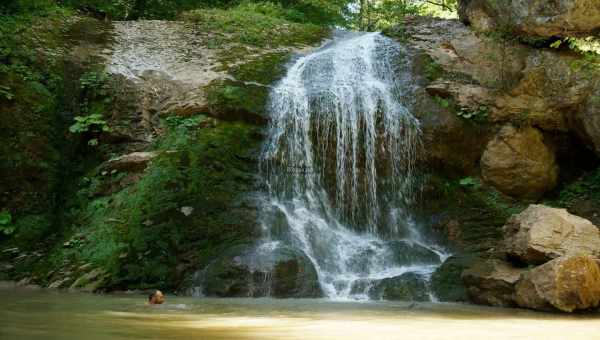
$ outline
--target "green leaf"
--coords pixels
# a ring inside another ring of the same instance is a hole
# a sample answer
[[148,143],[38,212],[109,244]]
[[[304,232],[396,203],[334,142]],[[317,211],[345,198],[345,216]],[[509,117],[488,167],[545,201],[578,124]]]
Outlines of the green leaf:
[[477,179],[476,179],[472,177],[465,177],[459,181],[459,184],[462,186],[476,186],[478,183]]
[[5,226],[1,228],[4,234],[6,235],[10,235],[14,233],[16,229],[17,228],[13,225],[9,226]]
[[12,221],[12,216],[9,211],[3,210],[5,211],[0,212],[0,225],[3,226],[9,225]]
[[550,45],[551,48],[555,48],[555,49],[560,47],[562,43],[562,40],[558,40],[556,41]]

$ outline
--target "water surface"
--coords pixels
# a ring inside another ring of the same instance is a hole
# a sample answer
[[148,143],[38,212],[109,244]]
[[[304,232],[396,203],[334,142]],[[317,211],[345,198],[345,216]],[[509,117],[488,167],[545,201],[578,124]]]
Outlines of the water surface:
[[168,304],[156,307],[145,305],[144,295],[99,295],[7,288],[0,288],[2,307],[0,311],[0,339],[62,339],[66,340],[99,339],[261,339],[297,339],[301,340],[320,339],[504,339],[600,339],[600,315],[556,315],[509,309],[502,309],[453,304],[423,304],[380,302],[332,302],[325,300],[222,299],[168,298]]

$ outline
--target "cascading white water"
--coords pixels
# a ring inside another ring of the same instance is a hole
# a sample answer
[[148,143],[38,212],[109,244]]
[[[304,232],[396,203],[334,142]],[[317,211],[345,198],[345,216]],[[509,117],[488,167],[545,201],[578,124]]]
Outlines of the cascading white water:
[[271,92],[270,104],[271,122],[269,137],[263,153],[263,169],[269,192],[269,199],[263,215],[263,224],[271,241],[276,240],[301,250],[311,259],[318,273],[321,286],[327,296],[334,299],[367,298],[373,283],[385,278],[396,277],[409,272],[429,276],[445,257],[443,251],[425,240],[412,220],[408,209],[419,190],[416,162],[421,146],[419,123],[406,108],[412,94],[409,72],[409,59],[401,45],[377,33],[351,33],[345,32],[317,51],[299,59],[290,67],[286,76]]

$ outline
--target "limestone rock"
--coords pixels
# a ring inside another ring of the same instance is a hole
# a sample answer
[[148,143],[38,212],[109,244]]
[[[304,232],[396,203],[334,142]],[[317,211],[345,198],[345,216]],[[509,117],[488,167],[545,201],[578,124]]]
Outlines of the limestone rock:
[[555,1],[539,0],[514,0],[506,1],[484,0],[459,0],[459,16],[463,22],[468,23],[477,29],[482,31],[499,30],[508,30],[521,35],[540,37],[590,35],[600,30],[600,3],[596,0],[559,0]]
[[541,205],[531,205],[522,213],[512,216],[504,227],[505,239],[504,249],[509,256],[529,264],[541,264],[553,259],[566,255],[589,255],[600,256],[600,230],[586,219],[570,214],[564,209],[551,208]]
[[515,268],[508,263],[494,259],[490,260],[481,260],[477,262],[469,268],[463,271],[462,278],[467,288],[467,292],[471,301],[480,304],[495,306],[515,306],[515,293],[516,285],[519,281],[522,275],[527,269]]
[[519,306],[539,310],[551,310],[555,308],[565,312],[570,312],[598,307],[600,303],[600,267],[597,259],[590,256],[563,256],[533,269],[523,277],[522,281],[517,284],[516,293],[516,300]]
[[505,194],[522,198],[537,198],[547,191],[553,189],[557,183],[558,169],[554,153],[544,142],[542,133],[537,129],[530,127],[519,130],[511,125],[506,125],[487,145],[481,160],[481,165],[483,178]]

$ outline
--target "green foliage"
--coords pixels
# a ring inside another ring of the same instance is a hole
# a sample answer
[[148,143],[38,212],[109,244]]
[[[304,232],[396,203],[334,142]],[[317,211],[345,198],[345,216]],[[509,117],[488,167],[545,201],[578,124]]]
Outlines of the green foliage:
[[38,242],[48,236],[52,230],[52,221],[45,215],[32,214],[20,217],[18,221],[15,224],[17,232],[15,234],[15,238],[18,243],[24,247],[28,248],[34,246]]
[[[90,174],[83,182],[78,196],[80,201],[72,214],[76,227],[67,249],[61,248],[59,259],[66,257],[73,258],[80,263],[91,263],[108,271],[113,279],[110,285],[145,288],[158,285],[166,288],[173,287],[177,280],[176,268],[181,262],[178,257],[182,254],[198,252],[197,266],[208,260],[206,255],[237,242],[247,242],[253,229],[254,218],[238,208],[230,209],[238,196],[251,190],[254,182],[254,164],[249,157],[260,146],[260,141],[255,138],[256,128],[242,123],[207,123],[210,119],[200,115],[189,117],[169,117],[164,119],[166,134],[157,142],[156,147],[160,154],[151,164],[139,181],[110,195],[99,197],[97,191],[109,183],[119,183],[120,174]],[[193,207],[193,214],[188,216],[180,212],[183,206]],[[78,235],[86,235],[82,240]]]
[[196,116],[188,117],[173,116],[167,117],[165,120],[166,125],[171,129],[175,130],[180,128],[187,129],[195,128],[199,127],[201,123],[205,121],[207,117],[204,115],[200,115]]
[[426,56],[425,65],[425,70],[424,68],[426,78],[430,81],[430,82],[440,78],[444,73],[444,71],[442,67],[429,56]]
[[14,233],[16,228],[12,222],[12,216],[10,212],[6,211],[0,211],[0,231],[5,235],[10,235]]
[[429,0],[427,1],[418,1],[414,2],[419,5],[419,12],[421,15],[437,17],[449,19],[456,18],[458,17],[457,9],[458,5],[458,0]]
[[446,109],[451,107],[452,103],[451,103],[450,99],[443,98],[438,96],[434,96],[433,98],[436,103],[441,107]]
[[480,185],[480,183],[478,179],[471,177],[466,177],[459,180],[459,185],[463,186],[464,187],[476,187]]
[[103,118],[102,114],[93,114],[86,116],[78,116],[74,118],[75,122],[74,124],[70,126],[69,131],[72,133],[79,133],[96,132],[94,133],[110,132],[111,130],[107,123]]
[[56,4],[54,0],[2,0],[2,3],[0,3],[0,14],[6,14],[31,13],[42,12],[54,7]]
[[457,0],[430,0],[426,1],[418,0],[359,0],[347,4],[355,10],[350,15],[346,15],[350,22],[350,26],[360,30],[371,31],[375,31],[384,30],[392,26],[399,25],[406,16],[421,15],[449,18],[457,18],[457,13],[456,9],[457,5]]
[[576,202],[584,200],[590,200],[600,204],[600,168],[572,182],[561,190],[556,204],[563,207],[572,207]]
[[276,48],[282,46],[297,46],[312,43],[321,39],[325,35],[325,30],[317,25],[293,23],[283,18],[269,16],[263,13],[247,11],[242,7],[238,7],[228,10],[215,9],[190,11],[184,14],[183,18],[198,25],[199,31],[212,32],[211,37],[213,48],[227,47],[229,50],[231,44],[242,44],[248,46],[267,48]]
[[580,54],[582,58],[574,62],[570,65],[573,70],[582,73],[591,79],[594,74],[600,73],[600,39],[592,37],[582,38],[574,38],[571,37],[553,42],[549,47],[557,49],[564,47]]
[[441,108],[455,112],[458,117],[467,121],[479,123],[483,123],[487,121],[488,117],[489,109],[487,106],[483,105],[478,106],[475,110],[464,107],[460,107],[453,99],[449,98],[442,98],[438,96],[434,96],[433,99]]
[[458,116],[464,119],[479,122],[484,122],[487,120],[489,109],[488,107],[484,105],[480,105],[476,110],[469,110],[465,108],[461,108],[457,113]]
[[0,97],[4,97],[5,99],[10,101],[11,100],[14,98],[14,93],[12,92],[10,87],[6,86],[0,86]]

